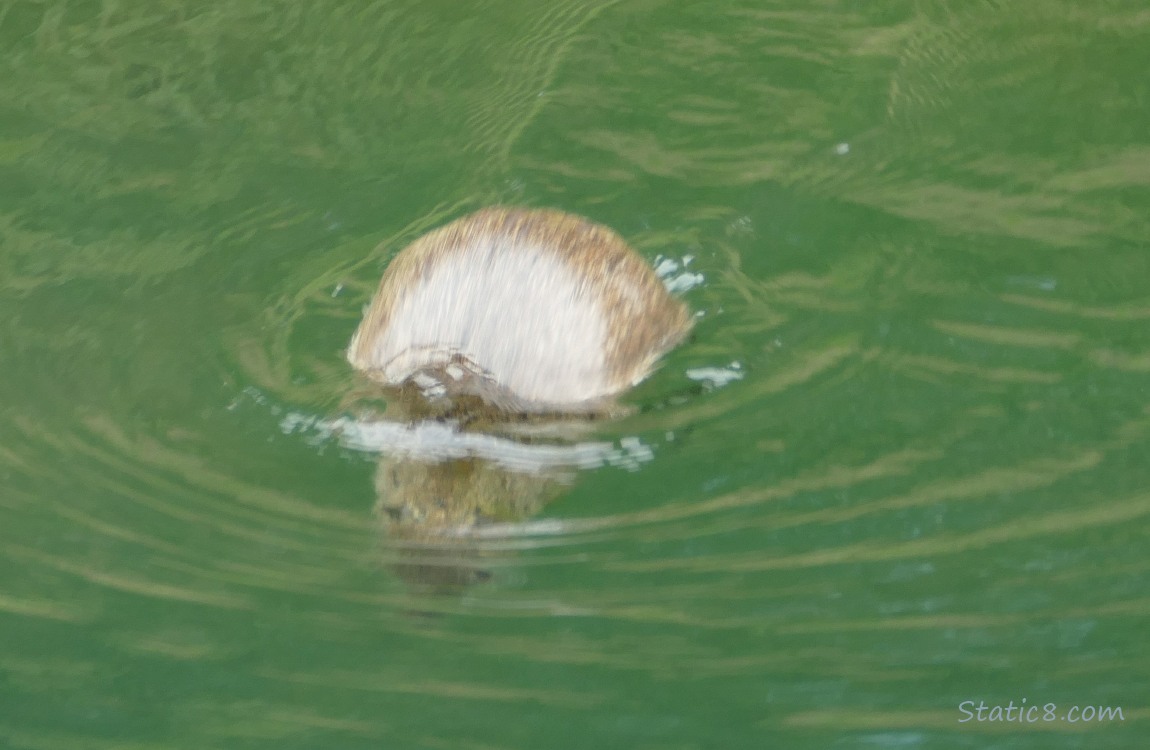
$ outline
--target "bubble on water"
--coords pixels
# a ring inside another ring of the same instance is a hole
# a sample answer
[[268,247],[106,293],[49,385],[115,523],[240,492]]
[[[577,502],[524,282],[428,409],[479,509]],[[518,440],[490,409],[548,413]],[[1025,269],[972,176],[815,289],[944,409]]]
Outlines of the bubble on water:
[[691,368],[686,371],[687,377],[697,382],[701,382],[712,388],[722,387],[734,381],[740,380],[745,376],[738,361],[732,363],[727,367],[713,367]]
[[656,258],[654,270],[661,279],[668,290],[673,293],[682,293],[701,285],[705,280],[704,274],[691,272],[684,269],[694,260],[694,255],[685,255],[679,260],[660,256]]

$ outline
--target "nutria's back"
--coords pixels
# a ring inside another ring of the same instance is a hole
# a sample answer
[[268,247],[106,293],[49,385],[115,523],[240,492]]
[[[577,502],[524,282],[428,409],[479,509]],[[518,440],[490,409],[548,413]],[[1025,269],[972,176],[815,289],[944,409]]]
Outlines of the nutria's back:
[[648,376],[660,356],[684,337],[692,323],[687,307],[670,295],[652,269],[613,231],[582,218],[554,210],[487,208],[424,235],[397,255],[384,274],[375,297],[353,337],[348,352],[348,362],[388,387],[416,383],[427,395],[473,394],[506,410],[524,412],[580,412],[601,410],[613,396]]

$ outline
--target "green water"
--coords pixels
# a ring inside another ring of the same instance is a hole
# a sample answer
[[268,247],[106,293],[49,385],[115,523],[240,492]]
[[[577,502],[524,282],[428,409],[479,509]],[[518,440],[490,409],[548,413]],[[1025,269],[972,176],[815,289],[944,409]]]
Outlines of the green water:
[[[1144,2],[668,2],[176,2],[0,1],[0,747],[17,749],[302,748],[1139,748],[1150,716],[1150,562],[1150,15]],[[518,536],[484,552],[489,580],[448,594],[424,594],[395,574],[395,549],[374,511],[376,456],[291,423],[335,417],[355,381],[341,354],[388,258],[421,230],[497,202],[564,208],[614,227],[649,259],[685,260],[703,280],[683,296],[701,316],[692,339],[630,397],[637,414],[599,429],[595,440],[649,452],[649,460],[580,471]],[[962,702],[1022,703],[1121,708],[1122,721],[963,722]]]

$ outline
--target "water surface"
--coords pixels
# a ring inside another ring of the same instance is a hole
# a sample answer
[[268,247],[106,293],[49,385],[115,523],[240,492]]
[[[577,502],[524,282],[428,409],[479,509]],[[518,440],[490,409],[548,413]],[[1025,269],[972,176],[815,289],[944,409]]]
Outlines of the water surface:
[[[1150,89],[1146,73],[1150,18],[1142,2],[942,3],[494,2],[466,10],[456,3],[110,3],[11,1],[0,6],[0,746],[15,748],[519,748],[1136,747],[1150,710],[1148,523],[1150,512]],[[631,396],[637,412],[579,439],[605,448],[544,489],[528,525],[481,550],[486,579],[447,595],[420,594],[396,572],[396,551],[376,512],[376,454],[315,427],[338,416],[354,381],[342,352],[388,258],[421,232],[478,207],[498,202],[563,208],[611,226],[671,275],[691,274],[683,297],[700,315],[694,338]],[[962,702],[1121,707],[1121,722],[963,722]]]

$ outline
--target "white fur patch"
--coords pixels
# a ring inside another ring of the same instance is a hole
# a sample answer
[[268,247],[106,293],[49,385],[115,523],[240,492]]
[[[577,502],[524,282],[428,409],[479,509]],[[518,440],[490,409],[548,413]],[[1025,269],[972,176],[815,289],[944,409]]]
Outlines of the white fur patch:
[[607,396],[616,389],[607,379],[605,355],[606,327],[603,312],[589,285],[552,253],[532,245],[510,245],[505,238],[476,238],[468,249],[441,257],[427,279],[401,293],[402,301],[393,309],[387,325],[370,347],[371,365],[381,370],[387,382],[398,385],[423,367],[444,367],[454,355],[463,355],[521,400],[558,404],[575,403]]

